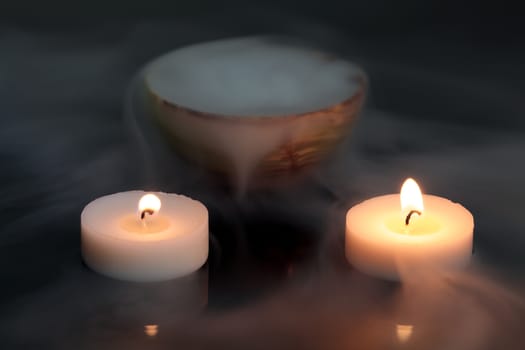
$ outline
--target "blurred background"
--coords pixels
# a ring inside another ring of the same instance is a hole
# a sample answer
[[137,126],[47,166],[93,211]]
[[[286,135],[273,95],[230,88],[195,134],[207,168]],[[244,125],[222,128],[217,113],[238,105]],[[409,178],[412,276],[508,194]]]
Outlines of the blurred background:
[[[0,266],[0,331],[6,348],[169,348],[175,345],[187,348],[286,348],[382,349],[386,348],[519,349],[522,343],[525,252],[525,137],[525,53],[523,20],[515,7],[504,2],[410,1],[148,1],[54,1],[3,2],[0,6]],[[307,177],[289,188],[247,193],[241,201],[209,182],[205,174],[181,162],[168,169],[161,164],[147,170],[138,158],[137,140],[124,121],[125,93],[138,69],[164,52],[192,43],[228,37],[260,34],[288,35],[303,39],[358,63],[367,72],[370,85],[365,109],[353,134],[333,156]],[[144,287],[105,279],[88,270],[81,262],[79,252],[79,213],[88,202],[101,195],[137,188],[182,192],[203,201],[210,209],[211,253],[209,264],[199,273],[199,278]],[[396,192],[407,175],[420,180],[424,190],[460,202],[472,211],[476,220],[474,267],[457,275],[423,279],[414,292],[360,274],[347,265],[342,254],[344,215],[349,206],[374,195]],[[394,329],[398,322],[415,324],[413,342],[398,342]],[[190,297],[196,308],[180,311],[172,295],[204,295],[206,306]],[[141,329],[147,323],[159,324],[159,334],[154,340]]]

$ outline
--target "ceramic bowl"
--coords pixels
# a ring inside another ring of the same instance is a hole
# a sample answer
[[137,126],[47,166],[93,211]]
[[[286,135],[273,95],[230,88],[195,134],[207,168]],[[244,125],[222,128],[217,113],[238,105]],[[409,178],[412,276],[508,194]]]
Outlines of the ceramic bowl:
[[225,175],[234,182],[264,184],[287,178],[319,163],[348,134],[360,111],[364,101],[367,82],[364,72],[352,63],[321,51],[281,39],[254,37],[250,38],[230,39],[198,44],[178,49],[162,56],[148,64],[144,71],[144,80],[151,116],[177,154],[214,172]]

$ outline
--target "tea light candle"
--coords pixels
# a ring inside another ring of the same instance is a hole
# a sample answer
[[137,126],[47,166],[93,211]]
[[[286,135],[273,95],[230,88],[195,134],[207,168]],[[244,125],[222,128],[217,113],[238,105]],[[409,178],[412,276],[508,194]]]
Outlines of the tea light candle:
[[205,206],[200,202],[181,195],[162,193],[148,193],[141,191],[130,191],[105,196],[94,200],[85,207],[81,215],[81,250],[84,261],[95,271],[113,278],[138,282],[167,280],[189,274],[197,270],[206,262],[208,255],[208,212]]
[[347,260],[358,269],[368,274],[387,279],[400,280],[399,267],[420,267],[424,266],[455,267],[466,265],[469,261],[472,253],[474,221],[470,212],[462,206],[447,199],[431,195],[422,195],[417,183],[412,179],[407,179],[403,185],[400,194],[384,195],[367,200],[353,207],[346,214],[346,238],[345,247]]

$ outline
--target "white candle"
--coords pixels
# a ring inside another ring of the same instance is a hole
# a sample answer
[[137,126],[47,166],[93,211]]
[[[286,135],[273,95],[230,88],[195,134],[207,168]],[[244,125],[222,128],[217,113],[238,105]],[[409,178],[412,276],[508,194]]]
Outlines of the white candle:
[[129,191],[106,196],[94,200],[85,207],[81,215],[81,249],[83,258],[87,265],[97,272],[117,279],[142,282],[147,281],[162,281],[186,275],[197,270],[206,262],[208,255],[208,212],[205,206],[200,202],[181,195],[162,193],[148,193],[141,191]]
[[403,186],[400,194],[384,195],[367,200],[353,207],[346,214],[346,240],[345,247],[347,260],[359,270],[378,277],[395,280],[400,279],[399,270],[400,266],[436,266],[446,268],[464,266],[470,259],[472,252],[474,221],[470,212],[459,204],[444,198],[430,195],[422,195],[414,180],[408,179]]

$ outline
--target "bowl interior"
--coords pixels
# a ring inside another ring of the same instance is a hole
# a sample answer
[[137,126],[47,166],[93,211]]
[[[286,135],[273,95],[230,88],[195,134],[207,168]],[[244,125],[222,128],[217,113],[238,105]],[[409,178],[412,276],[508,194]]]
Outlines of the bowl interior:
[[225,116],[280,116],[301,114],[321,110],[345,101],[358,91],[362,86],[363,75],[361,70],[351,63],[316,50],[287,44],[264,37],[245,38],[222,40],[185,47],[166,54],[155,60],[146,68],[145,75],[146,83],[151,92],[167,102],[196,111]]

